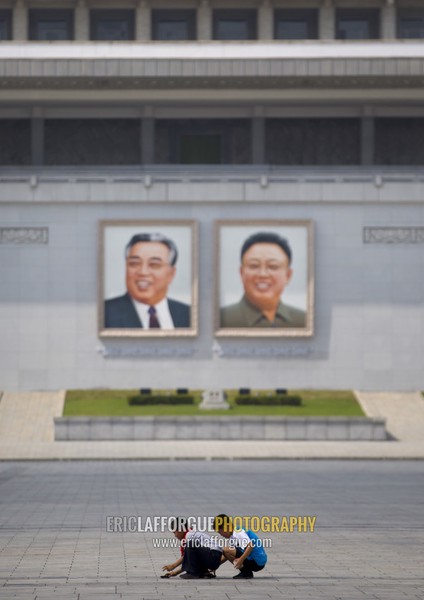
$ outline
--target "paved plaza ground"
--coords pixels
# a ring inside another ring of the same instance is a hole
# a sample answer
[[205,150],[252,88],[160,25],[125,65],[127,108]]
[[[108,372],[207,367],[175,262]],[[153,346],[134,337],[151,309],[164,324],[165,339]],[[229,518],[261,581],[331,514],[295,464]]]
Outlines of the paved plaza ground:
[[[252,461],[148,461],[0,462],[0,599],[114,599],[179,600],[294,599],[399,600],[424,598],[424,523],[423,519],[424,461]],[[160,580],[161,566],[177,557],[176,550],[160,550],[153,547],[153,533],[107,533],[106,517],[112,515],[213,515],[224,511],[231,514],[270,515],[317,515],[315,533],[273,534],[268,566],[252,580],[235,582],[232,578],[235,570],[227,563],[218,572],[217,580]]]

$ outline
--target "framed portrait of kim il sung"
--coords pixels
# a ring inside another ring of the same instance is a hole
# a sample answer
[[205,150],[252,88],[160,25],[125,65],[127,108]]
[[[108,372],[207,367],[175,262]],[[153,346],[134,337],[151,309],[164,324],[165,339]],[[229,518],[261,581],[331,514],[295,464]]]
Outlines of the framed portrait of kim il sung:
[[313,222],[309,220],[285,220],[259,221],[219,221],[215,223],[216,256],[215,336],[270,337],[308,337],[313,335],[314,325],[314,285]]
[[180,220],[172,221],[132,220],[128,221],[100,221],[99,226],[99,275],[98,298],[98,322],[99,336],[105,338],[129,337],[133,338],[195,336],[198,331],[198,307],[197,222]]

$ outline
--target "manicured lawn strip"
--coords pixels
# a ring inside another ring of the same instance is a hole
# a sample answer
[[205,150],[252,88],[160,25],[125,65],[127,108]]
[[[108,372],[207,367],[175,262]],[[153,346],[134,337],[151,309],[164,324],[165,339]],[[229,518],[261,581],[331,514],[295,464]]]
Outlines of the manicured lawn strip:
[[[265,416],[365,416],[351,391],[301,390],[288,390],[289,395],[299,395],[302,400],[302,406],[236,406],[233,402],[234,397],[239,394],[237,390],[228,390],[228,399],[231,406],[230,410],[201,411],[197,406],[201,401],[201,391],[189,390],[196,397],[196,406],[183,405],[137,406],[129,406],[128,398],[137,394],[139,390],[68,390],[66,396],[63,416],[200,416],[204,417],[221,415],[226,416],[240,416],[244,415]],[[163,389],[156,392],[163,393]]]

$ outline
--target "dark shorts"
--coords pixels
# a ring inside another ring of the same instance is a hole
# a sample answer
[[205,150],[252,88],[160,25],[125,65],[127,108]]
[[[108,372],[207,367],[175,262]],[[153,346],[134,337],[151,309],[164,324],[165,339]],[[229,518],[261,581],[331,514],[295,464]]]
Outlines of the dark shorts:
[[221,563],[222,552],[218,550],[212,550],[205,548],[203,552],[205,563],[208,569],[213,570],[217,570]]
[[183,558],[182,569],[188,573],[193,575],[200,576],[204,575],[209,570],[215,570],[219,567],[221,562],[222,552],[205,547],[191,547],[190,545],[186,545]]
[[[253,559],[248,558],[244,560],[242,569],[240,570],[245,571],[256,572],[261,571],[264,567],[264,565],[261,566],[257,564],[255,560]],[[236,552],[236,556],[237,558],[241,557],[244,552],[244,549],[239,547],[235,548]]]

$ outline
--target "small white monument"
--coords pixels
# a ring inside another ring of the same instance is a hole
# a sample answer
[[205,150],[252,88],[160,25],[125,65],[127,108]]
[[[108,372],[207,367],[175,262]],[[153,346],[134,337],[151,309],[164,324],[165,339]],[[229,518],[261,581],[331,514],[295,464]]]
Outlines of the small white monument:
[[228,409],[231,407],[226,400],[224,390],[205,390],[202,394],[202,401],[198,408],[205,410],[217,410]]

